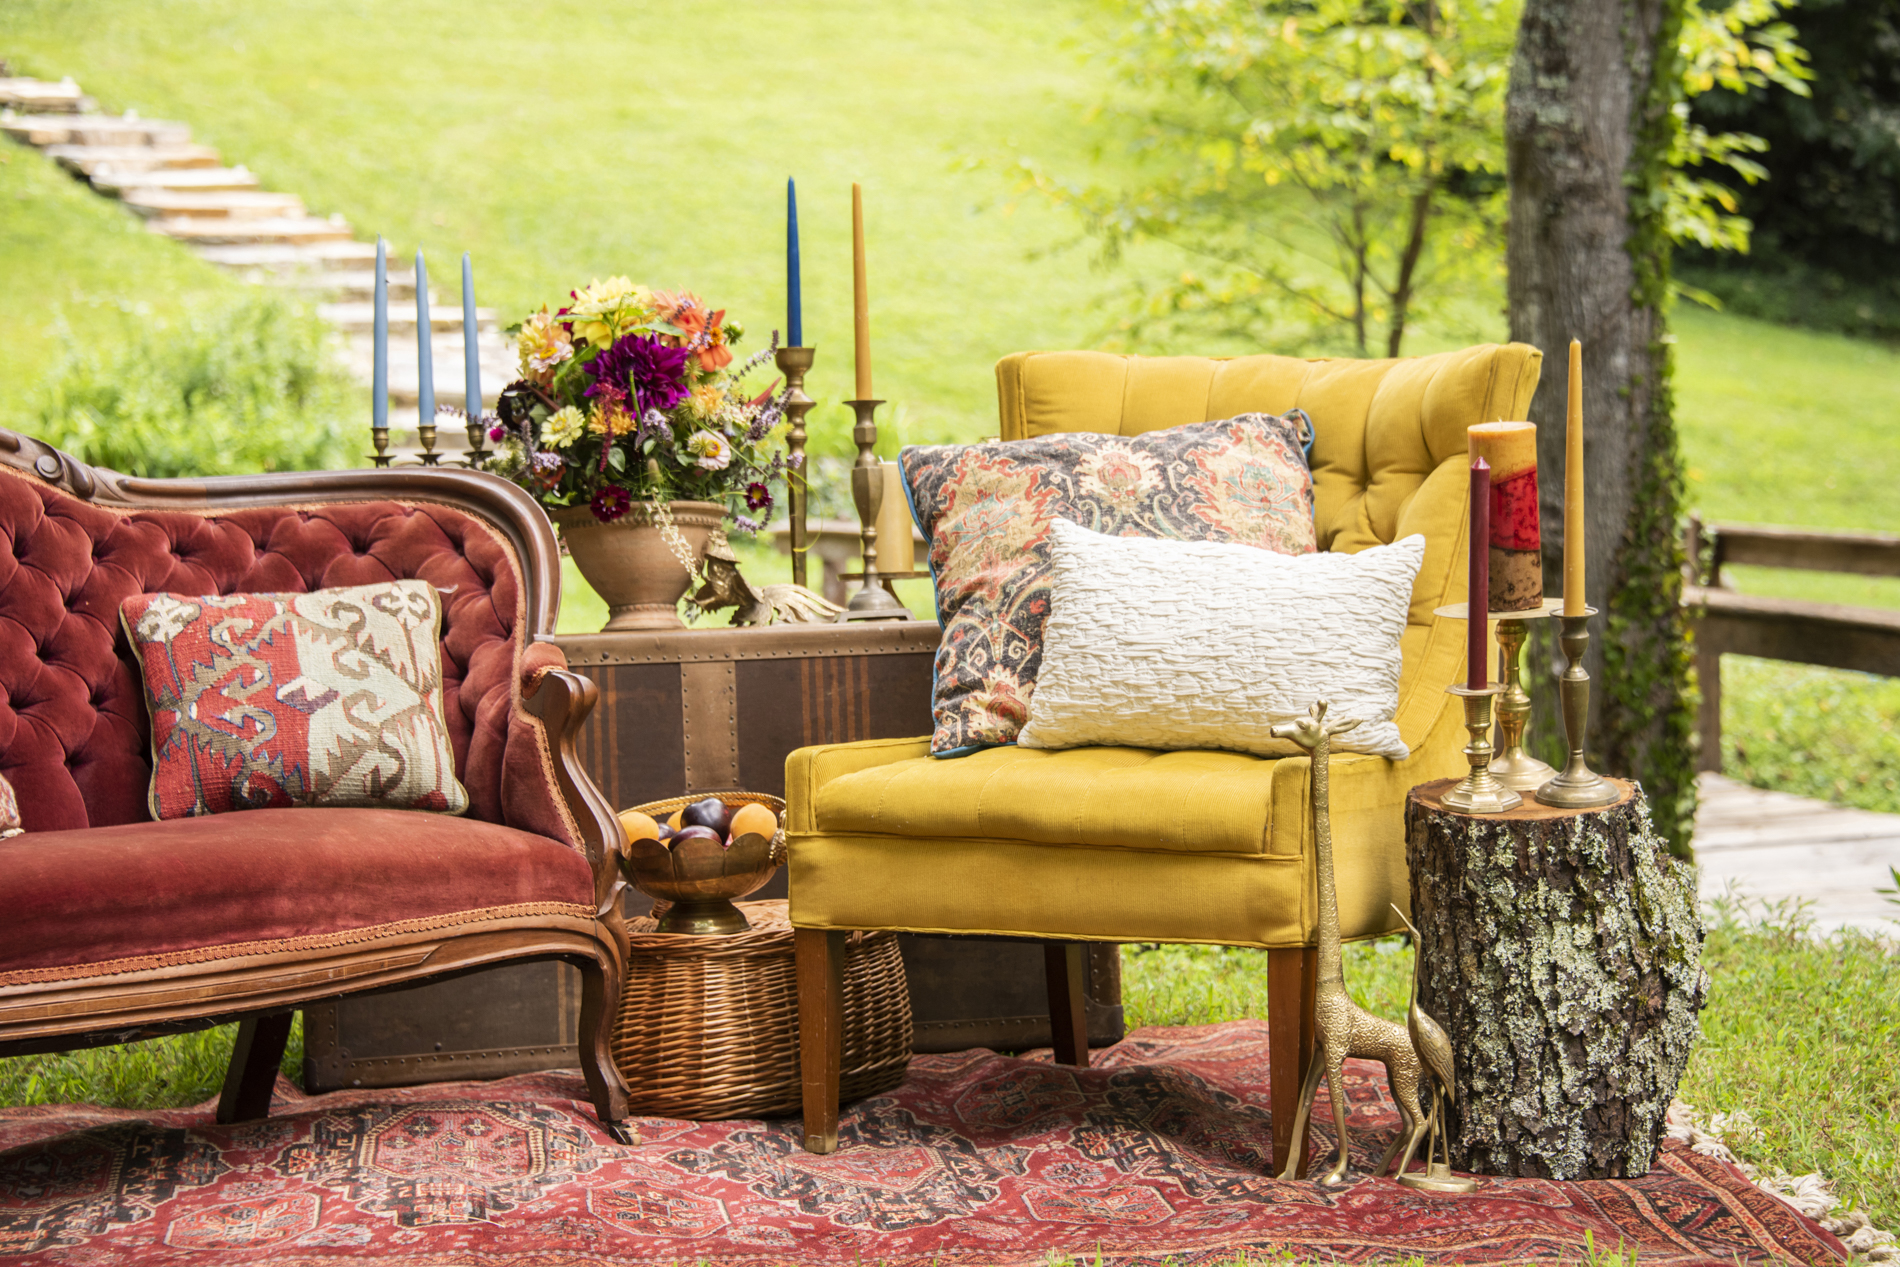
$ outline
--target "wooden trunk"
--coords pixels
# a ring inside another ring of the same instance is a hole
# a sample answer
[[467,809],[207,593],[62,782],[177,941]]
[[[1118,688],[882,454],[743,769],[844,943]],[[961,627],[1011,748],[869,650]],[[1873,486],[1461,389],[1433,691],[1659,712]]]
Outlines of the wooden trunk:
[[1448,779],[1413,789],[1405,807],[1413,916],[1420,933],[1421,1005],[1451,1036],[1457,1086],[1448,1126],[1453,1167],[1483,1174],[1567,1179],[1640,1177],[1651,1165],[1667,1111],[1697,1035],[1696,1019],[1708,986],[1699,958],[1703,934],[1693,876],[1652,827],[1640,788],[1617,780],[1622,799],[1603,810],[1556,810],[1531,801],[1510,813],[1478,816],[1447,810],[1437,798],[1453,784]]
[[[783,795],[785,757],[806,745],[925,735],[930,729],[930,685],[940,629],[934,620],[569,636],[556,638],[574,670],[595,680],[600,701],[576,738],[579,760],[616,808],[623,808],[692,791],[743,790]],[[385,994],[351,997],[310,1009],[306,1017],[306,1086],[315,1090],[493,1076],[575,1064],[573,1016],[578,1010],[578,975],[557,964],[530,964]],[[914,1051],[1046,1047],[1052,1038],[1044,997],[1043,952],[1036,942],[901,936],[915,1022]],[[1106,1045],[1122,1038],[1118,947],[1092,947],[1087,1010],[1091,1043]],[[630,888],[624,908],[629,918],[646,914],[651,902]],[[783,898],[788,894],[783,870],[754,899]]]

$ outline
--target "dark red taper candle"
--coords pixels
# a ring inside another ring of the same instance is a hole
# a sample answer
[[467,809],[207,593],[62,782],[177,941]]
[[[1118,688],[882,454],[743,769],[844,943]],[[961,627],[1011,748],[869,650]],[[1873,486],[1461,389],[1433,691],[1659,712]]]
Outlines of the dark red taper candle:
[[1472,690],[1484,690],[1488,684],[1488,622],[1490,531],[1490,465],[1480,456],[1472,463],[1470,471],[1470,542],[1468,600],[1468,668],[1467,687]]

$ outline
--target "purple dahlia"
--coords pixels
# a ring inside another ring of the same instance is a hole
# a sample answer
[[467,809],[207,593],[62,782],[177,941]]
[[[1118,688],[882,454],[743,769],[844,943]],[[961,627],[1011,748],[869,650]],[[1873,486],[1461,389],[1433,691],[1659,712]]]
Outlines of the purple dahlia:
[[653,336],[634,334],[623,337],[596,357],[587,368],[596,381],[585,392],[590,397],[626,392],[630,387],[637,396],[641,412],[647,409],[671,410],[689,396],[685,381],[689,353],[686,349],[669,347]]

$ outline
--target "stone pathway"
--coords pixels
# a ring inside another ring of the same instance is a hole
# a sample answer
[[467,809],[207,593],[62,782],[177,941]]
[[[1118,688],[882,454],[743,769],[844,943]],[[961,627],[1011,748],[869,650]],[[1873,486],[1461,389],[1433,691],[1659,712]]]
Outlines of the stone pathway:
[[[146,221],[149,230],[184,242],[205,259],[256,284],[283,286],[316,303],[318,314],[336,330],[335,356],[351,375],[365,386],[371,381],[375,245],[360,240],[340,215],[314,216],[296,194],[267,191],[244,166],[225,166],[218,150],[194,143],[186,124],[98,114],[95,105],[70,78],[55,84],[28,78],[0,77],[0,132],[36,149]],[[417,418],[415,278],[411,265],[389,260],[391,448],[413,459]],[[431,338],[437,406],[465,407],[463,326],[459,292],[445,300],[430,288]],[[477,309],[477,332],[484,405],[491,405],[516,370],[512,340],[498,330],[492,310]],[[457,454],[467,443],[459,428],[441,435],[438,448]],[[443,276],[459,283],[459,259],[442,259]],[[370,451],[368,418],[362,419],[362,453]]]
[[1890,904],[1874,889],[1893,885],[1888,866],[1900,866],[1900,816],[1845,808],[1785,793],[1764,791],[1710,772],[1699,776],[1700,806],[1697,813],[1694,846],[1701,869],[1700,889],[1703,901],[1722,896],[1731,884],[1741,897],[1773,903],[1794,899],[1808,900],[1817,930],[1831,930],[1846,924],[1900,936],[1900,907]]

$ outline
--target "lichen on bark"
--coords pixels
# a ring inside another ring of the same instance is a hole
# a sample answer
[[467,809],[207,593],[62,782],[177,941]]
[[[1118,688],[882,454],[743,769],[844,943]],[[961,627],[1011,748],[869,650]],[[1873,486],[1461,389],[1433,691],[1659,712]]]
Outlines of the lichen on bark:
[[1708,981],[1699,961],[1703,934],[1691,872],[1654,828],[1640,788],[1631,800],[1608,810],[1541,819],[1488,818],[1450,813],[1411,798],[1406,811],[1414,917],[1420,930],[1421,1003],[1452,1036],[1458,1086],[1449,1121],[1453,1165],[1479,1173],[1567,1179],[1633,1177],[1650,1169],[1671,1100],[1693,1047]]

